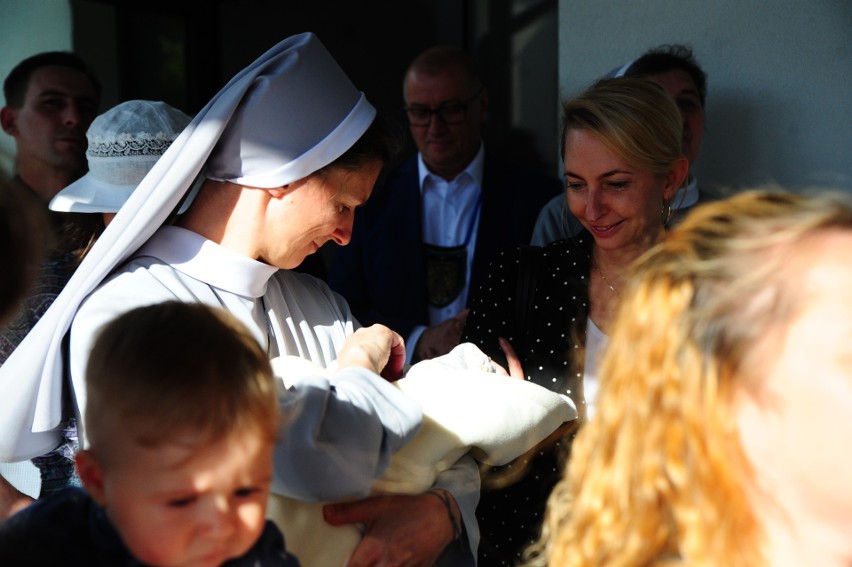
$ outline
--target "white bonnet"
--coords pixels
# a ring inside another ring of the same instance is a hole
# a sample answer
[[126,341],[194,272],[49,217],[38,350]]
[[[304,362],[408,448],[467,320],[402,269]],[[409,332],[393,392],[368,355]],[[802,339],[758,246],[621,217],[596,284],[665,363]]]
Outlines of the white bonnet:
[[99,212],[117,212],[149,171],[170,146],[191,120],[190,116],[164,102],[144,100],[129,100],[116,105],[94,119],[87,131],[88,146],[86,153],[89,172],[60,191],[50,202],[50,209],[58,211],[94,213]]
[[289,38],[293,45],[262,76],[257,78],[221,136],[207,163],[206,176],[211,179],[230,182],[250,187],[271,188],[282,186],[307,176],[337,159],[362,136],[374,119],[376,111],[356,88],[317,37],[310,32]]

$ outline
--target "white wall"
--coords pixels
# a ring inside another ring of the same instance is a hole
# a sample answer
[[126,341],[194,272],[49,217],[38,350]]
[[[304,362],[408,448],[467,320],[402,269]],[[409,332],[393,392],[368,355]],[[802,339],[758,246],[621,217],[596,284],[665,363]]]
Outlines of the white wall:
[[721,0],[709,2],[705,0],[559,0],[559,83],[563,96],[576,93],[603,73],[638,56],[648,48],[664,43],[685,43],[691,45],[700,64],[709,75],[704,142],[696,167],[702,186],[712,190],[733,189],[773,181],[794,189],[812,185],[833,186],[852,192],[852,2],[846,0]]
[[[72,46],[71,12],[69,0],[0,0],[0,81],[5,78],[11,69],[21,60],[39,52],[53,50],[70,50]],[[14,140],[0,130],[0,169],[7,174],[11,174],[14,162],[15,148]],[[6,99],[1,99],[0,103],[4,104]]]

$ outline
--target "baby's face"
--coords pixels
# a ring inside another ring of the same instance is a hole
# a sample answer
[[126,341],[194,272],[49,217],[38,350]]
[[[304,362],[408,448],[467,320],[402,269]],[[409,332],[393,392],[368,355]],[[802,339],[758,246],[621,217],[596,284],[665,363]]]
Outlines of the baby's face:
[[253,433],[232,436],[200,450],[190,437],[186,443],[172,443],[148,449],[134,443],[124,444],[121,457],[113,460],[103,479],[102,504],[133,555],[145,564],[162,567],[213,567],[245,554],[261,536],[265,522],[266,505],[272,478],[274,444]]

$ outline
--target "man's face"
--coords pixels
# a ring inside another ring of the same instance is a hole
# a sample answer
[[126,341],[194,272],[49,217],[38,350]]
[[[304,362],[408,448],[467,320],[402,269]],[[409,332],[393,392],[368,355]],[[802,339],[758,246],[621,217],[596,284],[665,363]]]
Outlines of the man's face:
[[683,121],[683,132],[682,145],[684,154],[692,166],[697,158],[701,146],[705,116],[697,88],[691,76],[685,71],[677,69],[667,71],[649,76],[649,78],[663,87],[675,101],[681,113]]
[[453,179],[470,163],[479,149],[481,134],[480,130],[487,106],[487,94],[469,81],[460,69],[448,69],[439,73],[408,72],[404,87],[405,107],[426,110],[450,109],[452,115],[459,115],[460,121],[450,125],[434,112],[424,125],[411,124],[412,136],[429,170],[446,179]]
[[4,107],[3,112],[3,130],[16,139],[18,159],[38,162],[52,168],[85,168],[86,131],[96,116],[99,102],[95,87],[84,73],[66,66],[47,66],[35,70],[30,77],[25,94],[23,105],[19,108]]

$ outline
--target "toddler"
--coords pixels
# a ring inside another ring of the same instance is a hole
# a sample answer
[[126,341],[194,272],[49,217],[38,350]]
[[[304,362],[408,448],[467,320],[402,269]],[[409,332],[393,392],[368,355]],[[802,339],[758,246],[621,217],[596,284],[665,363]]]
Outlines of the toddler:
[[244,566],[268,565],[298,567],[298,561],[285,551],[282,534],[265,516],[273,471],[273,450],[280,419],[276,383],[268,359],[252,335],[229,313],[200,304],[169,302],[138,308],[123,314],[104,327],[93,348],[86,371],[86,420],[90,446],[77,454],[76,464],[85,489],[70,488],[37,502],[0,525],[0,565],[61,565]]

